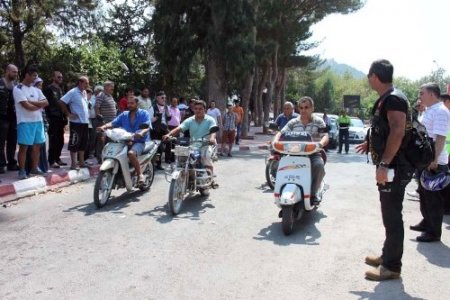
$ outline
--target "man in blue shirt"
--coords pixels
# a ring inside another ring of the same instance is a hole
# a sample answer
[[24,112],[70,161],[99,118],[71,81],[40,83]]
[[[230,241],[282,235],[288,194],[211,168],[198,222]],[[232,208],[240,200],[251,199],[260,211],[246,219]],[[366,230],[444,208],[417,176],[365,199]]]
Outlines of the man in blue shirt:
[[282,113],[276,118],[275,122],[280,130],[288,123],[288,121],[297,117],[298,117],[298,114],[294,112],[294,105],[292,104],[293,103],[288,101],[284,103],[283,108],[283,113]]
[[[144,184],[144,177],[141,173],[140,165],[137,157],[142,153],[145,147],[145,142],[150,140],[148,133],[150,129],[150,114],[145,110],[138,108],[138,100],[136,96],[128,97],[127,104],[128,111],[124,111],[111,122],[110,122],[98,128],[102,131],[109,128],[122,128],[128,132],[134,133],[134,138],[130,145],[128,153],[128,159],[135,169],[139,184]],[[142,124],[147,124],[149,127],[142,129],[140,128]]]
[[[78,78],[78,85],[63,96],[59,102],[60,107],[63,113],[69,121],[70,134],[68,147],[71,157],[71,170],[77,170],[81,167],[85,167],[84,158],[84,152],[88,145],[89,123],[88,103],[86,90],[89,85],[89,79],[85,75]],[[79,164],[77,163],[79,158]]]

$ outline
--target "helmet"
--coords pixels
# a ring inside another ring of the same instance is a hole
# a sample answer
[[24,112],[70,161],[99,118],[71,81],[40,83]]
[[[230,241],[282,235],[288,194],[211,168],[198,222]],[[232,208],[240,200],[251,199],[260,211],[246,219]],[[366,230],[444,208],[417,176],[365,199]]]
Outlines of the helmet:
[[423,188],[429,191],[439,191],[445,188],[450,182],[450,172],[438,172],[436,173],[432,171],[424,170],[421,175],[420,178],[420,182]]

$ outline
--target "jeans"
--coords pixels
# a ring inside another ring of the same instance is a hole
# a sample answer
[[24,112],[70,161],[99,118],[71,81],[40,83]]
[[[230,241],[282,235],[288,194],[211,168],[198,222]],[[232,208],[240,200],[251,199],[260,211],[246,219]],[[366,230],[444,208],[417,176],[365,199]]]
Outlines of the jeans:
[[346,129],[339,129],[339,147],[338,152],[342,152],[342,148],[345,138],[345,152],[348,153],[349,151],[349,130],[348,128]]
[[[435,237],[440,238],[442,233],[442,224],[443,220],[445,195],[446,191],[445,189],[438,191],[429,191],[423,188],[422,185],[419,185],[420,209],[423,219],[420,224],[425,227],[427,232]],[[448,171],[448,165],[438,165],[438,171],[443,172]]]
[[382,252],[383,266],[392,271],[397,272],[401,272],[402,263],[401,261],[403,253],[404,229],[402,217],[402,205],[405,192],[405,188],[410,181],[412,177],[414,170],[412,166],[405,164],[395,166],[394,171],[394,177],[393,182],[387,182],[384,186],[378,185],[381,207],[382,218],[386,236]]
[[239,144],[240,137],[241,131],[241,124],[237,124],[236,129],[236,135],[235,140],[236,144]]
[[310,156],[312,177],[311,190],[311,197],[315,197],[316,194],[318,190],[325,175],[324,162],[320,154],[321,153],[316,153]]

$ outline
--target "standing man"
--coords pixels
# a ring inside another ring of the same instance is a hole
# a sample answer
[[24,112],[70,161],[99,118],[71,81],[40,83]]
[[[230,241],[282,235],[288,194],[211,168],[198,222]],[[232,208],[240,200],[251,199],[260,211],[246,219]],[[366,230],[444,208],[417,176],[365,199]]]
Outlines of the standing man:
[[[114,90],[114,83],[111,81],[106,81],[104,84],[104,88],[103,92],[99,93],[96,99],[95,107],[97,123],[97,127],[99,127],[114,120],[117,114],[116,103],[112,95]],[[106,142],[106,136],[104,132],[98,132],[98,139],[96,145],[96,151],[95,151],[99,165],[102,161],[101,155],[104,146]]]
[[[168,106],[166,103],[166,95],[164,91],[159,91],[156,96],[156,101],[150,109],[150,116],[152,124],[151,138],[154,139],[161,140],[163,136],[169,132],[168,125],[168,121],[170,121],[171,117]],[[161,164],[162,158],[162,154],[164,145],[165,144],[161,143],[158,148],[157,153],[160,153],[160,158],[156,165],[156,169],[163,170]],[[165,159],[167,162],[168,160],[166,157]]]
[[235,106],[232,111],[236,113],[238,117],[237,121],[236,136],[236,145],[240,145],[239,144],[241,129],[241,124],[244,120],[244,111],[242,107],[240,105],[240,101],[241,100],[238,99],[234,100],[234,102]]
[[[393,65],[385,59],[374,61],[369,69],[368,78],[370,87],[378,93],[379,97],[372,110],[372,121],[370,135],[370,150],[367,142],[356,146],[356,152],[361,153],[371,152],[373,162],[376,166],[376,179],[380,200],[382,217],[386,236],[381,256],[366,256],[365,263],[376,268],[364,273],[367,279],[379,281],[399,278],[401,273],[403,249],[404,231],[402,216],[402,205],[406,186],[411,180],[414,168],[406,159],[403,152],[400,148],[405,132],[408,109],[408,101],[402,92],[394,88],[392,83],[393,75]],[[387,176],[393,171],[394,175],[393,179]]]
[[[433,139],[435,146],[435,159],[427,168],[428,171],[435,173],[445,173],[449,171],[448,162],[448,154],[445,147],[446,138],[450,131],[450,112],[446,106],[440,100],[440,89],[438,84],[434,83],[428,83],[421,86],[419,94],[421,103],[427,107],[423,116],[422,123],[426,128],[429,135]],[[420,242],[429,242],[440,241],[442,231],[444,194],[442,190],[434,191],[430,191],[424,188],[421,181],[419,185],[420,208],[423,219],[419,224],[410,227],[411,230],[422,232],[422,234],[415,239]]]
[[[446,215],[450,214],[450,185],[443,190],[444,198],[444,214]],[[444,94],[442,95],[441,96],[441,100],[442,98],[444,104],[450,112],[450,95],[448,94]],[[449,153],[448,160],[448,165],[450,169],[450,131],[447,136],[446,143],[446,148],[448,155]]]
[[228,147],[228,156],[232,158],[232,154],[231,154],[233,143],[235,139],[237,120],[237,114],[233,112],[233,105],[229,103],[227,105],[227,111],[223,116],[223,129],[221,143],[221,148],[219,154],[221,156],[223,156],[225,152],[225,145],[229,146]]
[[140,109],[145,109],[148,113],[152,105],[152,101],[149,95],[150,95],[150,91],[148,87],[144,87],[141,91],[141,93],[138,97],[138,105]]
[[[16,66],[10,63],[5,69],[4,77],[0,79],[0,174],[5,172],[5,166],[10,171],[18,171],[17,161],[15,159],[15,155],[17,140],[17,123],[13,93],[13,89],[18,75],[18,70]],[[6,155],[4,154],[6,149]]]
[[48,132],[49,140],[48,161],[51,168],[60,168],[61,165],[68,165],[60,159],[63,146],[64,146],[64,129],[67,124],[67,120],[59,105],[59,101],[64,94],[62,88],[63,77],[62,73],[58,71],[54,71],[53,74],[52,83],[45,88],[43,92],[49,104],[46,108],[46,113],[49,124]]
[[350,117],[347,116],[345,109],[343,110],[342,110],[341,114],[338,119],[337,122],[339,126],[339,148],[338,153],[341,154],[342,152],[342,148],[344,141],[343,141],[345,138],[345,150],[346,154],[348,154],[349,148],[349,127],[351,122]]
[[30,174],[35,175],[40,175],[43,173],[37,167],[39,162],[40,148],[41,144],[45,143],[45,137],[44,126],[41,109],[48,106],[48,102],[40,89],[34,87],[33,84],[38,75],[36,66],[31,65],[26,68],[24,78],[21,84],[14,87],[13,93],[15,104],[17,119],[17,125],[19,149],[18,159],[19,161],[19,179],[26,179],[27,177],[25,166],[26,154],[28,147],[32,147],[31,169]]
[[69,120],[70,134],[68,149],[70,151],[71,161],[71,170],[79,170],[80,167],[86,167],[84,160],[84,153],[87,147],[89,131],[89,120],[88,103],[86,90],[89,85],[89,79],[85,75],[78,78],[78,85],[63,96],[59,103],[62,110],[67,119]]
[[298,114],[294,112],[294,106],[292,102],[288,101],[286,101],[283,106],[283,113],[282,113],[276,117],[275,122],[280,130],[292,119],[298,117]]
[[[170,120],[168,122],[168,127],[169,131],[179,126],[181,122],[181,113],[178,107],[178,98],[172,96],[171,105],[169,105],[169,112],[171,116]],[[169,164],[175,162],[175,156],[173,152],[172,151],[175,145],[172,143],[166,145],[165,154],[165,162]]]

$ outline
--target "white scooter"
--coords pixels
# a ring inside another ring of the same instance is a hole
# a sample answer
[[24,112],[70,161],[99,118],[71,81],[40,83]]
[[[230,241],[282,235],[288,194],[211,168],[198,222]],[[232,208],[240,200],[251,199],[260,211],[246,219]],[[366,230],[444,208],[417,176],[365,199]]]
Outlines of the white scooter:
[[154,177],[154,169],[152,161],[157,151],[159,141],[150,141],[145,143],[144,151],[138,157],[141,170],[144,177],[144,184],[139,184],[134,167],[129,163],[128,156],[128,144],[133,138],[133,134],[119,128],[110,130],[106,130],[106,135],[112,140],[104,148],[102,154],[103,163],[100,167],[100,171],[97,177],[94,188],[94,203],[99,208],[105,206],[110,197],[112,189],[126,188],[128,192],[138,189],[142,191],[148,190],[152,185]]
[[[278,167],[274,191],[275,203],[281,210],[278,216],[282,218],[282,228],[285,235],[291,235],[295,221],[300,219],[305,211],[311,211],[316,208],[318,204],[312,204],[310,199],[312,178],[311,165],[309,155],[323,151],[317,142],[312,142],[312,138],[308,133],[300,132],[289,132],[282,135],[282,141],[272,143],[274,150],[282,154]],[[316,195],[318,202],[320,202],[325,191],[325,185],[323,181]]]

